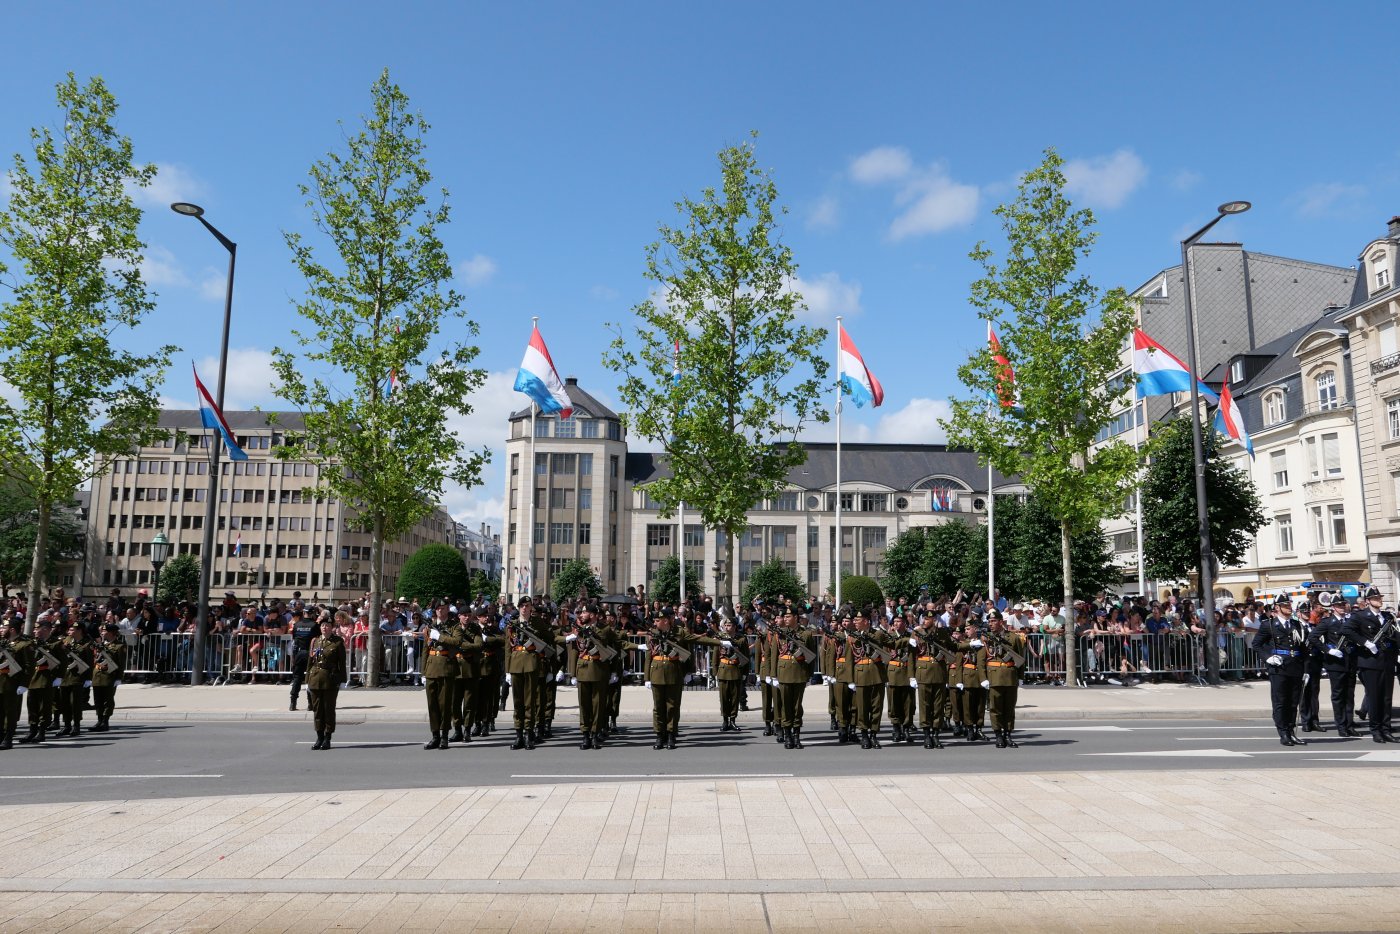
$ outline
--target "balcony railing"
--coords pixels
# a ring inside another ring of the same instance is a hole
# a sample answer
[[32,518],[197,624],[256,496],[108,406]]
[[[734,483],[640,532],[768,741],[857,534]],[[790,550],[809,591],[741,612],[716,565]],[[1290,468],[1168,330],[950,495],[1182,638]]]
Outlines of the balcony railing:
[[1400,367],[1400,352],[1387,355],[1371,362],[1370,367],[1372,375],[1377,375]]

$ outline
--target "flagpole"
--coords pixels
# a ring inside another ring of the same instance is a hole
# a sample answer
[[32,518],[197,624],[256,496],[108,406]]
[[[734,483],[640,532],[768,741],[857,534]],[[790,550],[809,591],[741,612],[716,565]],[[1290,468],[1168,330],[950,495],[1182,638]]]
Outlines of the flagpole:
[[[530,462],[527,474],[529,480],[528,499],[528,522],[525,534],[526,553],[527,557],[524,565],[526,569],[526,581],[520,582],[522,589],[533,587],[534,548],[533,531],[535,512],[536,470],[536,418],[537,404],[532,398],[531,403],[530,437]],[[539,316],[532,316],[532,336],[538,325]]]
[[686,598],[686,569],[684,549],[685,519],[685,509],[683,500],[679,505],[678,513],[679,535],[678,545],[679,565],[679,602],[684,605]]
[[837,315],[836,320],[837,324],[836,335],[837,350],[836,363],[838,378],[836,382],[835,419],[836,452],[835,483],[835,551],[834,592],[835,607],[839,612],[841,605],[842,544],[841,523],[841,439],[842,387],[840,379],[841,366],[840,349],[840,338],[843,316]]
[[987,485],[988,543],[988,589],[987,598],[995,602],[996,598],[995,577],[994,511],[994,497],[993,468],[989,458],[987,469]]
[[1146,596],[1145,564],[1145,552],[1143,538],[1142,477],[1140,461],[1142,437],[1142,430],[1146,427],[1145,399],[1138,399],[1134,406],[1134,417],[1138,418],[1138,406],[1142,406],[1140,424],[1135,427],[1135,450],[1139,458],[1139,470],[1138,483],[1135,498],[1135,510],[1138,568],[1138,592],[1140,596]]

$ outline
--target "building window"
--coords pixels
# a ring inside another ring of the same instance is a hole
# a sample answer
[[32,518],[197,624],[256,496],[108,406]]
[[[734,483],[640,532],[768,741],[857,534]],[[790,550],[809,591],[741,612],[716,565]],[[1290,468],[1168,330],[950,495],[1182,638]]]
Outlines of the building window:
[[888,510],[888,495],[876,493],[862,493],[860,496],[860,512],[882,512]]
[[687,525],[684,527],[683,544],[687,547],[703,547],[704,543],[704,527],[701,525]]
[[578,527],[578,545],[591,545],[591,523],[581,523]]
[[550,545],[573,545],[573,525],[565,523],[550,523]]
[[1136,533],[1134,529],[1121,532],[1117,532],[1112,535],[1112,548],[1115,553],[1123,553],[1133,551],[1136,547]]
[[537,545],[544,544],[545,540],[545,523],[541,522],[535,522],[534,527],[533,544]]
[[574,491],[569,489],[554,488],[550,490],[549,499],[551,508],[558,509],[571,509],[573,505],[573,499]]
[[1283,422],[1286,418],[1286,409],[1285,394],[1279,390],[1275,390],[1264,397],[1264,404],[1265,426],[1271,426]]
[[819,547],[820,536],[818,527],[813,526],[808,528],[807,545],[808,549],[815,549]]
[[671,544],[671,527],[668,525],[649,524],[647,527],[647,542],[648,546],[660,546],[669,547]]
[[599,437],[598,419],[580,419],[581,433],[581,437],[588,439],[595,439]]
[[785,492],[780,494],[772,500],[772,508],[777,511],[798,511],[799,494],[796,492]]
[[607,423],[607,439],[615,441],[622,441],[622,432],[620,423],[609,420]]
[[535,457],[535,471],[536,475],[542,476],[547,474],[549,459],[549,454],[537,453]]
[[584,476],[592,475],[593,454],[589,453],[578,454],[578,471],[579,475]]
[[1336,376],[1334,371],[1329,370],[1321,373],[1316,377],[1316,384],[1319,409],[1324,411],[1334,409],[1338,407]]
[[1244,378],[1244,360],[1234,360],[1230,365],[1230,382],[1236,384],[1243,382]]
[[519,471],[519,453],[512,453],[511,458],[511,469],[510,471],[512,476],[518,475]]
[[1277,450],[1271,453],[1271,469],[1275,491],[1288,488],[1289,482],[1286,450]]
[[1386,288],[1390,285],[1390,276],[1388,268],[1381,267],[1376,269],[1374,273],[1375,283],[1375,290]]
[[1389,440],[1400,440],[1400,397],[1388,399],[1386,405],[1388,434]]
[[562,570],[565,563],[568,559],[564,557],[550,557],[548,563],[548,573],[551,578],[558,575]]
[[535,421],[535,437],[549,437],[549,428],[550,420],[546,418],[542,418]]
[[592,489],[589,487],[583,487],[578,492],[578,508],[581,510],[592,509]]
[[576,467],[576,456],[572,454],[552,454],[552,471],[557,475],[574,475]]
[[1344,509],[1343,504],[1333,504],[1328,507],[1332,547],[1337,548],[1345,547],[1347,543],[1347,536]]
[[560,438],[571,438],[576,437],[576,423],[574,419],[561,417],[556,421],[555,437]]
[[1294,551],[1293,532],[1290,513],[1277,515],[1274,520],[1277,531],[1278,550],[1280,554],[1290,554]]
[[1335,433],[1329,433],[1321,436],[1323,469],[1326,477],[1331,478],[1340,477],[1342,473],[1340,455],[1339,435]]

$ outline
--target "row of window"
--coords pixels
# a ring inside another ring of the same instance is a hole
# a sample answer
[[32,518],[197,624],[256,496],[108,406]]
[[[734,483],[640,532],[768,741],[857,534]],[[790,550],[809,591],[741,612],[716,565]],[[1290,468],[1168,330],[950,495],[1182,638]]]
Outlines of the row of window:
[[[1340,438],[1338,433],[1332,432],[1313,437],[1308,437],[1303,440],[1306,472],[1309,480],[1334,479],[1342,475]],[[1275,491],[1286,490],[1290,485],[1287,448],[1272,451],[1270,455],[1270,470]]]
[[[112,463],[111,475],[182,475],[208,475],[209,463],[204,460],[187,461],[167,460],[119,460]],[[300,462],[260,461],[225,461],[221,463],[220,475],[247,476],[274,476],[314,478],[317,474],[316,464]]]
[[[535,419],[535,438],[571,438],[598,439],[603,436],[612,441],[623,441],[623,435],[620,423],[614,420],[572,417],[568,418],[548,417],[541,416]],[[523,420],[513,424],[512,437],[521,437],[526,433]]]
[[[1311,506],[1307,512],[1312,524],[1313,546],[1315,550],[1326,550],[1346,547],[1348,541],[1344,506],[1340,504]],[[1293,523],[1291,513],[1280,513],[1274,517],[1279,554],[1285,555],[1294,553],[1295,547]]]

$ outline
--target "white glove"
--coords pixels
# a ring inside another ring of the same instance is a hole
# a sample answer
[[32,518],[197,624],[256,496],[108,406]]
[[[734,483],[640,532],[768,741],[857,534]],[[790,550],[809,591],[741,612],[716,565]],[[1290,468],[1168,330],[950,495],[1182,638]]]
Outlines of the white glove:
[[732,648],[732,642],[728,640],[721,640],[721,646],[727,649]]
[[1366,648],[1373,653],[1378,653],[1378,647],[1376,643],[1368,640],[1364,643]]
[[505,682],[508,686],[512,684],[512,678],[511,674],[507,673],[505,677]]
[[910,678],[909,681],[909,688],[915,688],[918,686],[918,682],[916,678]]
[[556,675],[555,679],[557,683],[561,683],[567,678],[567,673],[563,671],[559,671]]
[[957,690],[961,691],[965,689],[965,685],[961,682],[957,682],[955,686]]
[[979,648],[983,647],[983,642],[979,639],[975,639],[970,641],[970,646],[975,648]]
[[1333,648],[1328,650],[1328,654],[1338,658],[1344,658],[1344,654],[1342,650],[1337,648]]
[[649,680],[644,682],[644,688],[649,689],[652,687],[652,683]]
[[853,692],[855,691],[857,686],[853,683],[850,683],[847,685],[849,689]]
[[441,635],[440,631],[434,627],[429,630],[429,636],[431,640],[436,641],[440,639]]
[[835,684],[835,679],[830,676],[823,676],[824,683],[829,686]]
[[55,678],[52,682],[53,687],[57,688],[62,686],[62,678]]
[[989,689],[990,685],[989,680],[984,680],[979,683],[983,689]]
[[1278,667],[1282,665],[1282,658],[1279,656],[1271,656],[1266,659],[1266,664],[1274,667]]
[[1310,679],[1310,674],[1305,673],[1303,676],[1302,681],[1303,686],[1305,686],[1309,683]]
[[18,696],[24,696],[27,692],[28,688],[24,686],[20,686],[16,688]]
[[577,677],[570,677],[569,682],[570,686],[577,686],[578,682]]
[[618,683],[619,679],[618,675],[614,673],[610,677],[609,684],[614,684]]
[[115,680],[112,685],[114,689],[121,687],[123,681],[119,680]]
[[566,636],[565,641],[567,643],[576,641],[578,637],[576,633],[572,633]]
[[908,640],[909,646],[917,648],[918,646],[918,640],[911,636]]
[[93,685],[91,680],[86,680],[82,683],[84,688],[89,688]]

